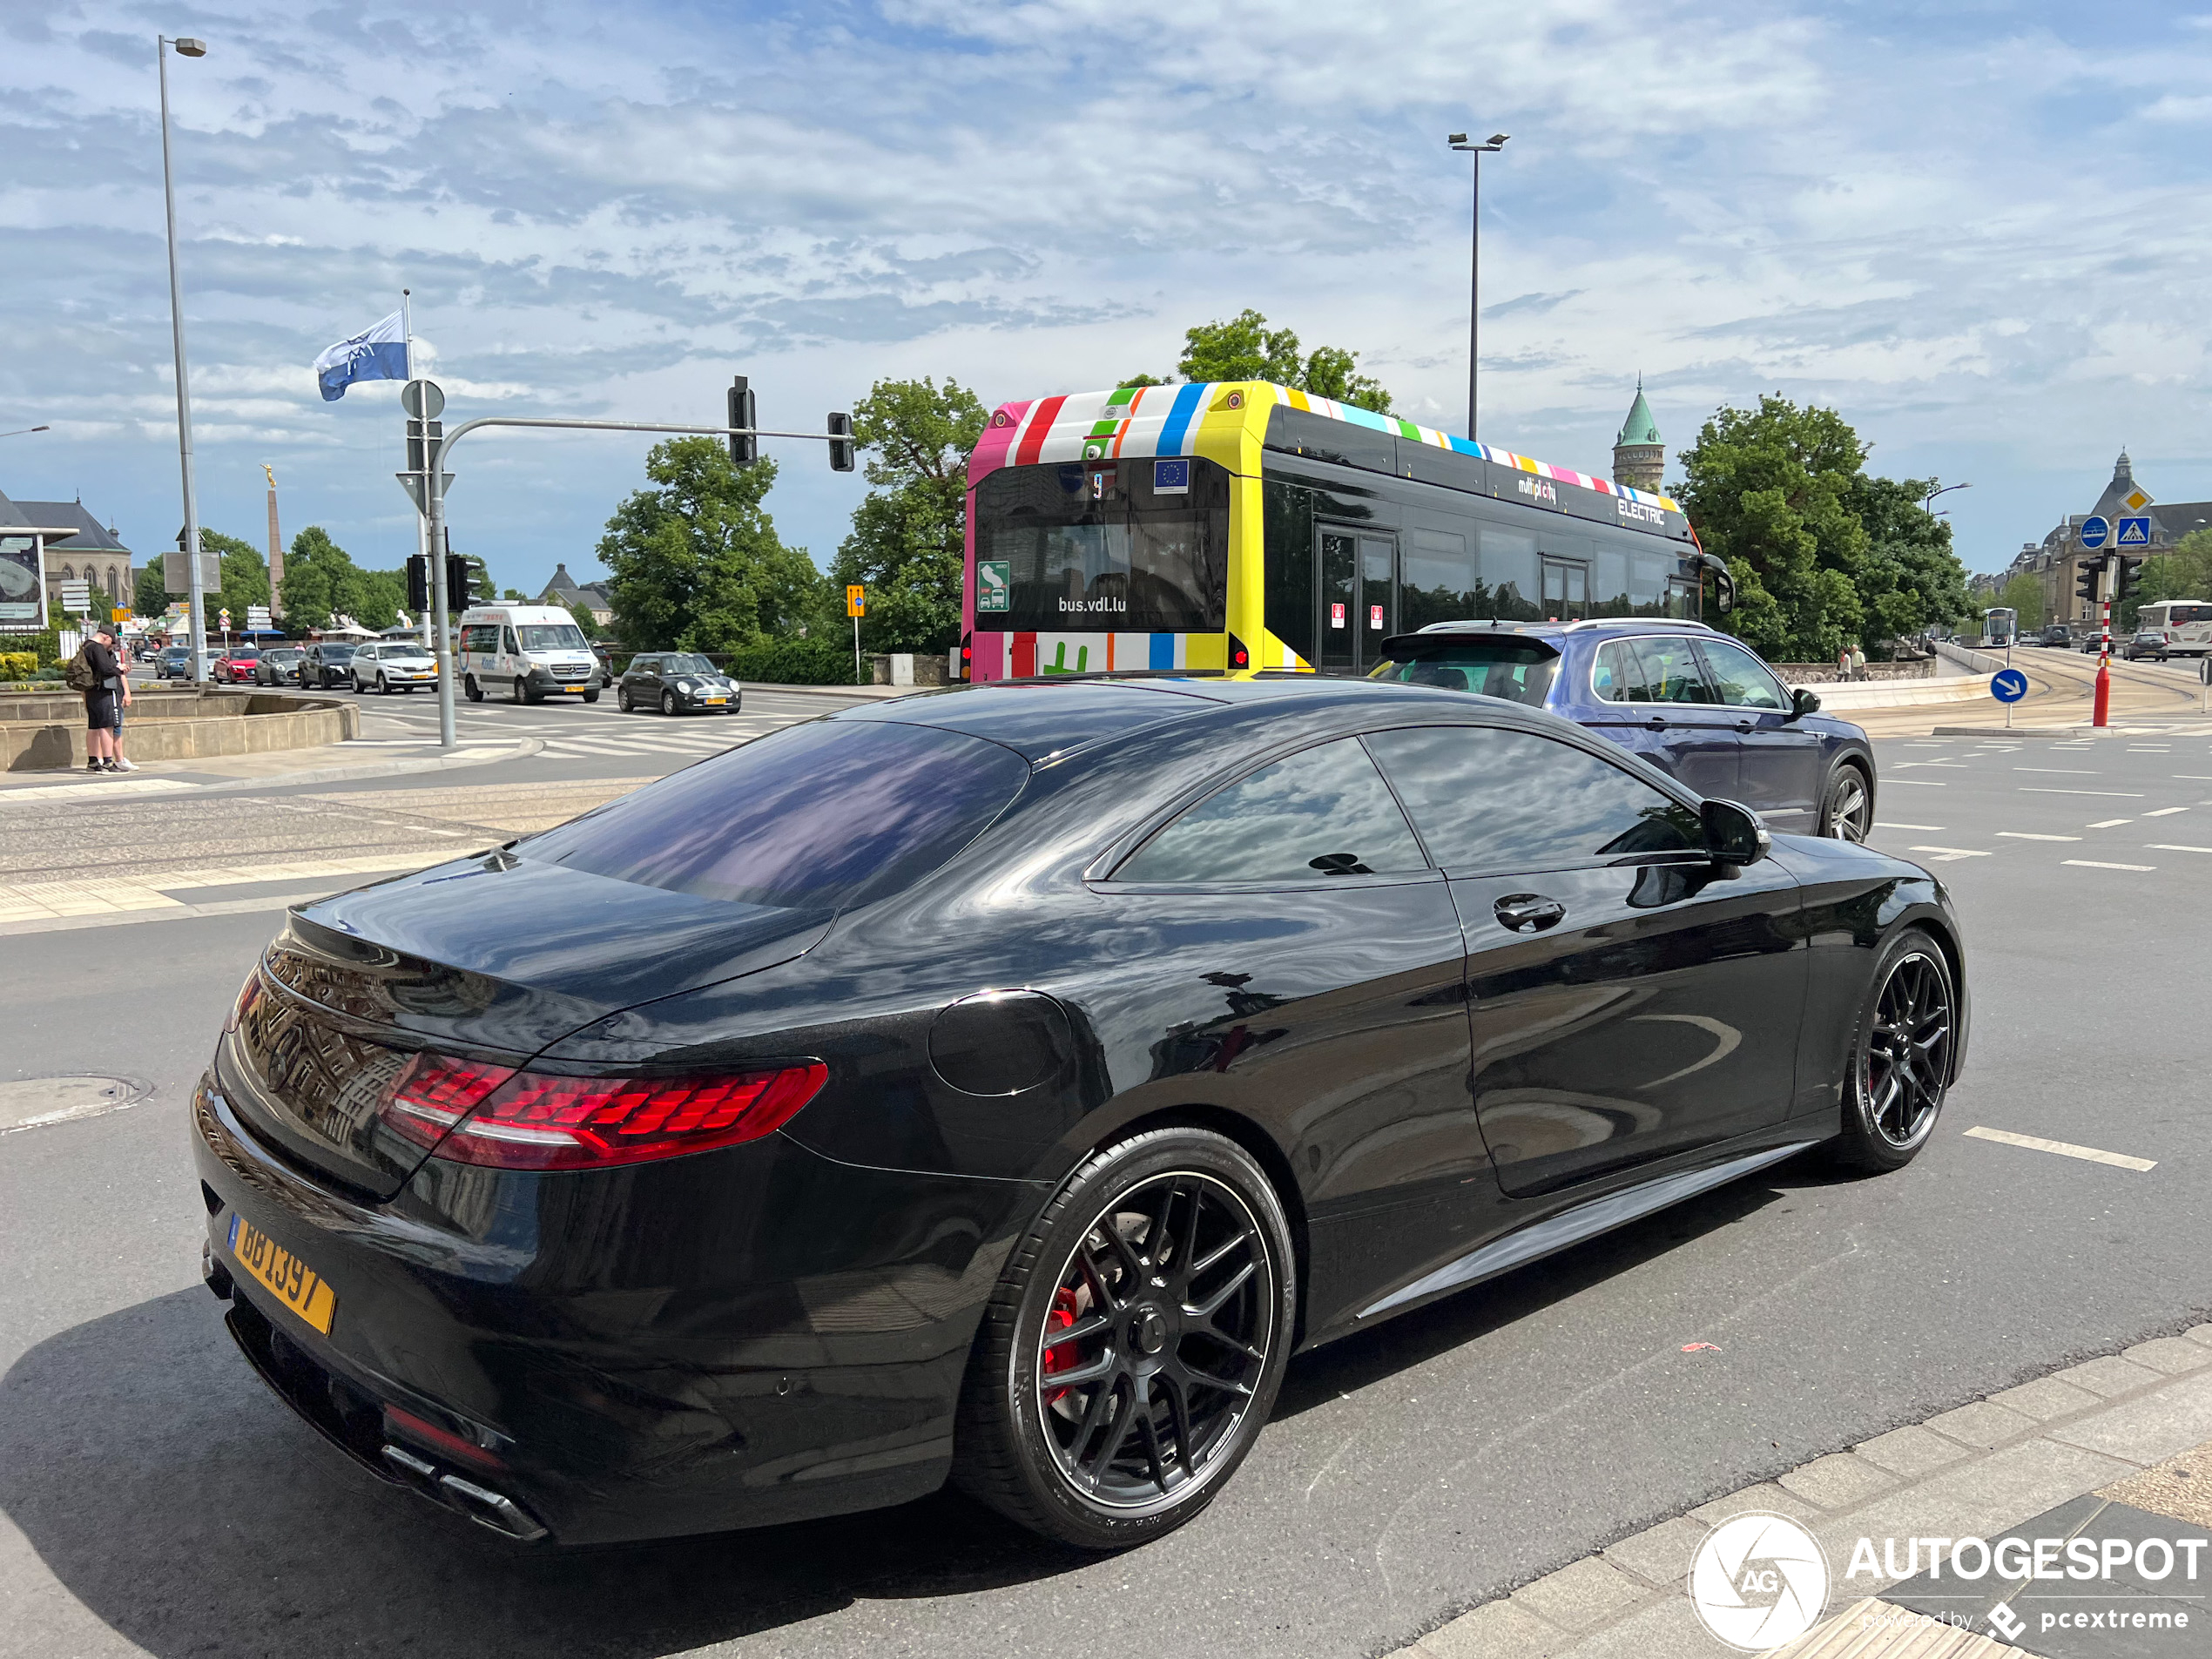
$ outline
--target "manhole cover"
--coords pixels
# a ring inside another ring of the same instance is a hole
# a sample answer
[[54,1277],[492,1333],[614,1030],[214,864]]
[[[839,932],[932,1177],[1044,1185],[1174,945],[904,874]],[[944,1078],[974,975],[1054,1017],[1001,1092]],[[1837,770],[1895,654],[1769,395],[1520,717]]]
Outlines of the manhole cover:
[[105,1076],[65,1076],[0,1082],[0,1135],[101,1114],[133,1105],[151,1093],[151,1086],[141,1080]]

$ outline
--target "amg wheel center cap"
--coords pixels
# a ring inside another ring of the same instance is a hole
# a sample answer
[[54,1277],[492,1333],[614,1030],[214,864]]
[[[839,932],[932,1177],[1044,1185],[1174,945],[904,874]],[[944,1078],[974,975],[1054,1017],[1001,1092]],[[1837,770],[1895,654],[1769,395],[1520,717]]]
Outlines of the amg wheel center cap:
[[1147,1306],[1140,1310],[1131,1323],[1130,1332],[1132,1344],[1139,1352],[1147,1356],[1157,1354],[1164,1345],[1166,1338],[1166,1323],[1157,1308]]

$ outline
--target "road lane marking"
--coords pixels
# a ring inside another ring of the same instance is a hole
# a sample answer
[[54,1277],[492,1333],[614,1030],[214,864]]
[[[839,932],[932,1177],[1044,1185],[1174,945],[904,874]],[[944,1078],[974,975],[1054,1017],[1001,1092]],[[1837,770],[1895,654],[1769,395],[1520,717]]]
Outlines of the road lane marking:
[[2175,844],[2146,844],[2147,850],[2167,850],[2201,853],[2212,853],[2212,846],[2206,846]]
[[2146,817],[2158,817],[2175,814],[2190,810],[2186,806],[2175,806],[2167,808],[2148,811],[2141,815]]
[[2148,873],[2155,870],[2156,867],[2134,864],[2077,860],[2066,860],[2062,863],[2071,866],[2126,872]]
[[2022,1148],[2038,1150],[2144,1173],[2155,1168],[2157,1162],[2118,1153],[1977,1125],[1964,1130],[1965,1136]]
[[2047,786],[2020,786],[2016,792],[2050,792],[2087,796],[2137,799],[2144,798],[2142,792],[2120,792]]
[[1924,833],[1942,833],[1946,826],[1883,821],[1878,820],[1873,827],[1895,830],[1915,831]]
[[2181,780],[2199,781],[2212,781],[2212,774],[2204,775],[2188,774],[2174,774],[2175,778]]
[[1959,859],[1993,855],[1988,851],[1926,846],[1915,846],[1909,850],[1935,855],[1936,861],[1949,861]]
[[1947,786],[1947,783],[1939,780],[1909,779],[1892,777],[1885,779],[1885,783],[1895,786],[1925,786],[1939,787]]
[[2046,768],[2040,767],[2022,767],[2015,766],[2014,772],[2049,774],[2081,775],[2099,775],[2095,769]]
[[1911,768],[1941,767],[1952,769],[1968,769],[1964,762],[1946,760],[1925,760],[1898,762],[1891,768],[1892,772]]
[[2082,839],[2079,836],[2020,832],[1996,832],[2000,837],[2051,842],[2077,842]]
[[2091,823],[2085,826],[2091,829],[2098,829],[2124,826],[2134,821],[2132,818],[2119,818]]

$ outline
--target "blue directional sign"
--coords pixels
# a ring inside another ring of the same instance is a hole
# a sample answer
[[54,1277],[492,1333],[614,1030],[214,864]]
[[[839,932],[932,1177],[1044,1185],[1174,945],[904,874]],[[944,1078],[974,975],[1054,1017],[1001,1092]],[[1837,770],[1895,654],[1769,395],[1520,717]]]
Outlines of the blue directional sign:
[[2027,677],[2021,670],[2009,668],[1995,673],[1991,682],[1991,694],[1999,701],[2007,704],[2017,703],[2027,695],[2028,689]]
[[2119,518],[2115,545],[2121,548],[2148,546],[2151,539],[2150,528],[2151,521],[2148,516],[2123,516]]
[[2084,546],[2090,549],[2102,548],[2110,535],[2110,523],[2101,516],[2092,516],[2085,520],[2080,528],[2080,539]]

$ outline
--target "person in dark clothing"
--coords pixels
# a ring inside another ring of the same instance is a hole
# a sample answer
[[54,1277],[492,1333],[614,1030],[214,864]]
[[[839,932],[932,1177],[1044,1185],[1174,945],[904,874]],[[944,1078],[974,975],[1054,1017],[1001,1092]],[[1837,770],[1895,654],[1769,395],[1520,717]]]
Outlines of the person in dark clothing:
[[126,672],[114,646],[111,631],[102,627],[83,645],[83,657],[94,678],[94,685],[84,691],[87,718],[87,770],[92,773],[135,770],[119,753],[121,711],[131,700]]

